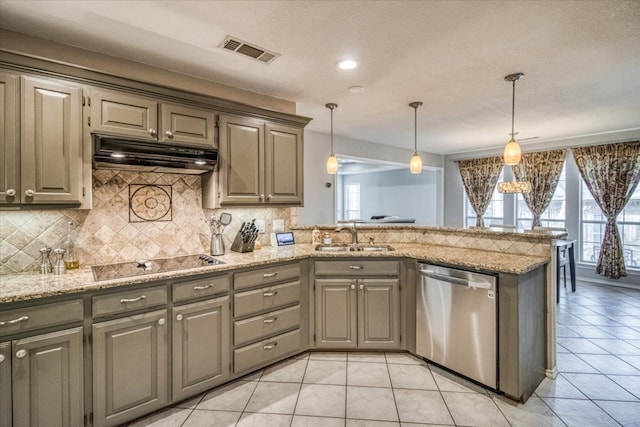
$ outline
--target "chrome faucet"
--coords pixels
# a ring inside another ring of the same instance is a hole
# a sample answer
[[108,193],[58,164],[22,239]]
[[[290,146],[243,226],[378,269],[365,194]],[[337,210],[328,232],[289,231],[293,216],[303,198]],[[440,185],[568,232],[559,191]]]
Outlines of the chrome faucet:
[[344,230],[346,230],[350,231],[351,235],[352,244],[358,244],[358,237],[356,223],[354,220],[352,227],[340,227],[336,228],[335,232],[340,232]]

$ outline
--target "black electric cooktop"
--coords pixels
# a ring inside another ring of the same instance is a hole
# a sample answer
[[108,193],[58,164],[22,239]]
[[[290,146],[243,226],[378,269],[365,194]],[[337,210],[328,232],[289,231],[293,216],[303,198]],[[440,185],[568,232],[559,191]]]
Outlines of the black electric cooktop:
[[166,258],[147,260],[140,260],[136,262],[130,262],[114,264],[92,266],[93,275],[96,281],[100,281],[140,276],[159,273],[183,270],[212,265],[224,264],[223,262],[208,255],[190,255],[171,258]]

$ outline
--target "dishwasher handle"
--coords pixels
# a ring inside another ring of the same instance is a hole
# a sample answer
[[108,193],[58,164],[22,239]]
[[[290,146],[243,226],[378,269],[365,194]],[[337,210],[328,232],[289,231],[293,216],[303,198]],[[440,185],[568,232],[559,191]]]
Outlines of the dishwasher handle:
[[491,283],[472,281],[468,280],[440,274],[433,272],[435,271],[420,268],[419,271],[422,276],[449,283],[464,286],[475,289],[489,289],[493,286]]

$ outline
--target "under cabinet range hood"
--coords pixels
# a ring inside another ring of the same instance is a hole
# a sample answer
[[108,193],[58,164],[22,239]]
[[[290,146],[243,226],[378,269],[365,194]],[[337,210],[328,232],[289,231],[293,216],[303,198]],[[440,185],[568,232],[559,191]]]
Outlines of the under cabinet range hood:
[[93,167],[97,169],[112,169],[167,173],[202,174],[214,170],[218,157],[218,149],[188,146],[172,143],[166,143],[137,140],[125,137],[100,134],[92,134],[93,152]]

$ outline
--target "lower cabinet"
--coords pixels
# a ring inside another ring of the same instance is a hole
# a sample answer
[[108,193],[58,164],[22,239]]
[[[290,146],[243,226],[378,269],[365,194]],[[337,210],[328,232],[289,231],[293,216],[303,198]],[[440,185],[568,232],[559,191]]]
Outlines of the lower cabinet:
[[80,426],[84,425],[83,392],[83,336],[81,326],[51,333],[0,343],[0,426],[47,426]]
[[93,325],[93,398],[94,425],[99,426],[117,425],[160,408],[169,403],[168,388],[167,310],[163,309],[142,314],[97,323]]
[[400,323],[399,280],[392,278],[375,279],[371,278],[362,279],[338,278],[318,278],[315,282],[316,320],[316,348],[373,348],[377,349],[396,348],[400,347]]
[[181,400],[198,392],[206,390],[226,380],[229,375],[229,351],[230,347],[229,334],[229,296],[221,298],[183,305],[172,309],[172,321],[173,343],[172,347],[173,363],[172,369],[173,379],[173,401]]

